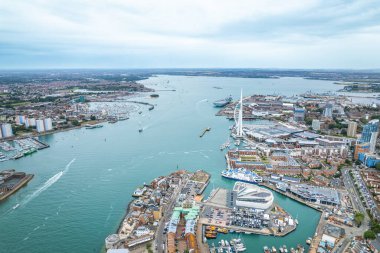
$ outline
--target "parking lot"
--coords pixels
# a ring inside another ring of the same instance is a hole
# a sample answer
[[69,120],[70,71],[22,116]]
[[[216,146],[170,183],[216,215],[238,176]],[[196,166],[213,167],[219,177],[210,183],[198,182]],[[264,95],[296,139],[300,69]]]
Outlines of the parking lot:
[[210,224],[214,224],[222,227],[227,225],[227,221],[229,220],[230,214],[228,210],[226,209],[217,208],[209,207],[205,207],[204,211],[203,212],[203,217],[207,218],[208,223]]

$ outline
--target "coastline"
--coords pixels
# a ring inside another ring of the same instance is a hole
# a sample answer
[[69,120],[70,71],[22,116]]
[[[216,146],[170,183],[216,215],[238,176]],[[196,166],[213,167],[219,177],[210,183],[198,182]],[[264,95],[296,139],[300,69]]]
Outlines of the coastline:
[[5,200],[9,197],[15,193],[29,182],[34,176],[34,174],[26,174],[24,178],[20,180],[20,181],[15,187],[15,188],[1,196],[0,198],[0,202]]

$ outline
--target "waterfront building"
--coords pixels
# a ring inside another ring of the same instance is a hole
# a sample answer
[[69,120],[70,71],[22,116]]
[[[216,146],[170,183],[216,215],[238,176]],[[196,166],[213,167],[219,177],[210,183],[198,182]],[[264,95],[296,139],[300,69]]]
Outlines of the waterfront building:
[[1,128],[2,136],[4,138],[12,137],[13,135],[12,127],[11,124],[7,123],[3,124],[2,124]]
[[320,130],[321,124],[321,122],[317,119],[313,119],[312,122],[312,129],[318,131],[316,130]]
[[135,235],[138,237],[139,237],[150,234],[151,232],[152,231],[148,228],[144,226],[141,226],[137,227],[134,231]]
[[235,200],[234,202],[236,206],[241,207],[251,208],[264,210],[268,209],[272,206],[274,199],[273,193],[265,188],[262,188],[256,185],[242,182],[236,182],[233,188],[233,195]]
[[293,117],[294,121],[299,122],[304,121],[306,110],[303,108],[299,107],[295,107],[294,110],[294,115]]
[[354,155],[354,159],[357,160],[358,160],[360,152],[361,153],[368,153],[370,150],[370,144],[368,143],[357,143],[355,146]]
[[350,121],[348,124],[347,136],[352,137],[356,137],[357,129],[357,123],[353,121]]
[[372,133],[377,133],[379,130],[379,120],[377,119],[373,120],[372,120],[365,125],[364,124],[363,129],[361,135],[360,142],[362,143],[366,142],[370,142],[372,137],[373,137]]
[[295,184],[290,186],[289,191],[293,194],[302,199],[308,202],[312,202],[318,204],[331,205],[335,206],[340,204],[340,202],[339,193],[334,189],[321,187],[317,187],[305,184]]
[[44,127],[45,131],[49,131],[53,130],[52,121],[52,119],[51,118],[47,118],[45,119],[44,120]]
[[40,119],[36,120],[36,126],[37,132],[38,132],[40,133],[45,131],[44,125],[44,121]]
[[323,112],[324,117],[331,118],[332,118],[333,110],[333,105],[329,103],[327,104],[326,105],[326,106],[324,110],[324,114]]
[[109,249],[117,247],[120,242],[120,238],[118,234],[112,234],[110,235],[105,239],[105,243],[106,249]]

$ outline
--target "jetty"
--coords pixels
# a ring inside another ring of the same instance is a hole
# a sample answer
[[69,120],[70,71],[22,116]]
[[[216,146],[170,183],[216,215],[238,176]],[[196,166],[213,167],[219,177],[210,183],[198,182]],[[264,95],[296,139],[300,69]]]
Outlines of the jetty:
[[199,137],[202,138],[205,134],[211,130],[211,128],[209,127],[205,129],[204,130],[200,135]]

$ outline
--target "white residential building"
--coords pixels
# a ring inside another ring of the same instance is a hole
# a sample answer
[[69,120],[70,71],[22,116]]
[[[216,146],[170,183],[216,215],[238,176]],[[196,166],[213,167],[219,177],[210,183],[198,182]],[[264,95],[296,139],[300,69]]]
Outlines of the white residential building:
[[37,132],[38,132],[40,133],[45,131],[44,122],[43,120],[39,119],[37,120],[36,121],[36,126]]
[[321,123],[320,122],[318,119],[313,119],[312,122],[312,129],[315,130],[320,130]]
[[13,135],[12,127],[11,124],[5,123],[6,124],[2,124],[1,129],[2,134],[3,138],[12,137]]
[[356,137],[357,127],[357,123],[353,121],[350,121],[348,124],[347,136],[352,137]]
[[52,119],[51,118],[47,118],[45,119],[44,120],[44,127],[45,131],[49,131],[53,130],[52,121]]
[[36,119],[34,118],[29,118],[27,119],[29,126],[34,127],[36,127]]

